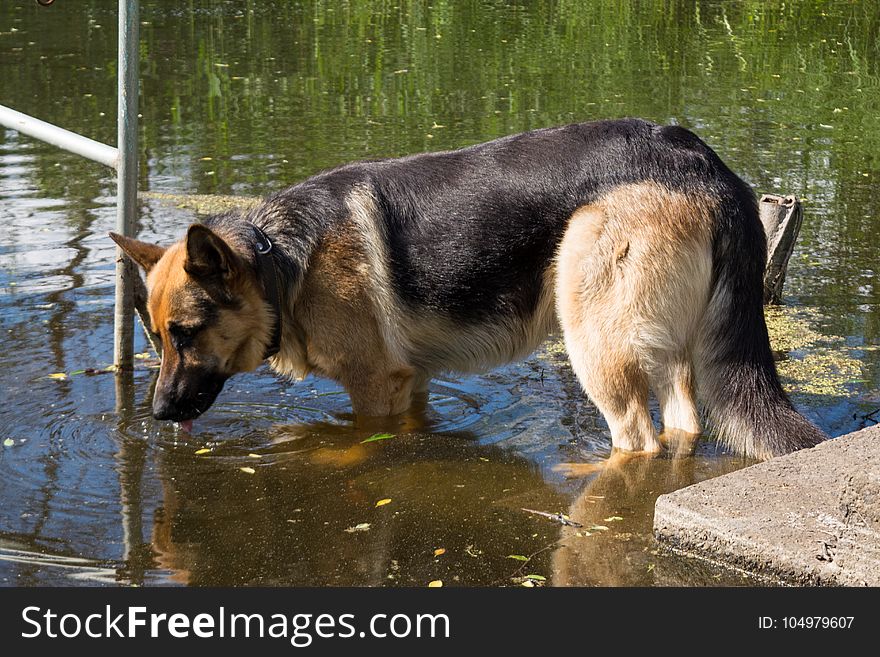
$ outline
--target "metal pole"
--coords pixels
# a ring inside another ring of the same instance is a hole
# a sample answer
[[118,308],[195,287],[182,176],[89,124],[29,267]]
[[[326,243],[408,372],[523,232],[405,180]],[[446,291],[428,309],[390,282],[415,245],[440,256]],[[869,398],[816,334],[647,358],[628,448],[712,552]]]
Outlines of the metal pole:
[[[138,170],[137,130],[139,83],[139,0],[119,0],[118,55],[118,100],[117,123],[118,127],[117,202],[116,232],[133,238],[136,219]],[[133,280],[138,274],[134,266],[117,246],[114,330],[114,363],[120,368],[131,368],[133,364],[134,314],[133,299]]]
[[113,168],[117,167],[117,149],[4,106],[0,104],[0,124],[26,135],[30,136]]

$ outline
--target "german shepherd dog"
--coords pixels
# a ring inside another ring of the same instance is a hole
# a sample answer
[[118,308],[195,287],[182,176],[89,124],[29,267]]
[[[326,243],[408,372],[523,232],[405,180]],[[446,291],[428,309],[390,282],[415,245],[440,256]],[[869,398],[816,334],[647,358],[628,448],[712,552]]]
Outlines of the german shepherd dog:
[[[255,369],[266,359],[279,374],[298,378],[310,372],[336,380],[348,391],[356,416],[387,416],[403,413],[437,372],[479,372],[527,356],[553,331],[561,329],[571,363],[581,385],[608,421],[614,449],[635,452],[660,453],[664,436],[697,436],[701,429],[696,400],[698,392],[720,440],[735,452],[762,459],[815,445],[827,437],[793,408],[777,377],[762,310],[762,280],[767,248],[754,194],[702,140],[684,128],[625,118],[541,129],[457,150],[349,164],[327,171],[273,195],[253,209],[222,214],[190,226],[184,239],[166,248],[110,234],[125,253],[146,270],[152,329],[162,337],[163,357],[153,402],[154,417],[188,424],[210,407],[230,375]],[[659,436],[648,410],[649,389],[657,395],[664,431]]]

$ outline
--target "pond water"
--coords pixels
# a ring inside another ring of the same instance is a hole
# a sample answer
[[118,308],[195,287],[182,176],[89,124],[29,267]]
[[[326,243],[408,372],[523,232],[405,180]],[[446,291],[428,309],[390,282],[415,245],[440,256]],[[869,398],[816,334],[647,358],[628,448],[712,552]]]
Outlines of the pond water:
[[[265,369],[233,379],[192,437],[148,414],[154,363],[145,359],[128,375],[93,373],[112,361],[113,243],[115,180],[110,170],[0,128],[0,573],[0,585],[428,585],[519,585],[527,574],[557,585],[748,584],[741,576],[660,551],[649,536],[656,495],[747,465],[705,442],[693,458],[642,460],[596,475],[567,478],[554,467],[571,462],[600,462],[611,451],[606,424],[580,391],[553,340],[528,360],[480,376],[448,378],[433,384],[424,428],[365,444],[371,433],[353,427],[347,398],[332,382],[311,378],[297,384],[279,380]],[[141,2],[141,191],[260,196],[345,161],[459,147],[523,130],[594,118],[637,116],[693,128],[759,192],[795,193],[805,199],[805,219],[773,335],[786,385],[805,414],[834,436],[871,424],[879,402],[880,289],[876,271],[880,166],[880,4],[855,2],[541,1],[518,4],[487,2],[153,1]],[[24,2],[0,4],[0,103],[109,143],[115,142],[115,2],[58,0],[50,9]],[[168,243],[200,214],[186,204],[149,194],[140,204],[139,235]],[[583,528],[564,527],[522,509],[569,514]]]

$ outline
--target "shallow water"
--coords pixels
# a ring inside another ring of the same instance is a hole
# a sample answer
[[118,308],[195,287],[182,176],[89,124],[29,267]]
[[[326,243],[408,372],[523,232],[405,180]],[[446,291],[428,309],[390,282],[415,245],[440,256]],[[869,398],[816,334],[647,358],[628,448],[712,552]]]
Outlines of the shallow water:
[[[635,461],[622,469],[568,480],[553,467],[570,462],[600,462],[610,451],[606,424],[581,394],[553,341],[529,360],[480,376],[451,378],[434,383],[423,428],[395,427],[393,438],[363,444],[372,432],[353,428],[347,397],[332,383],[312,378],[296,384],[278,380],[265,369],[233,380],[191,436],[149,416],[152,361],[143,360],[131,375],[70,373],[105,367],[112,358],[113,245],[106,237],[115,219],[115,179],[101,167],[0,128],[0,443],[0,552],[0,585],[170,584],[422,585],[439,578],[447,585],[515,585],[531,573],[559,585],[747,584],[741,577],[659,551],[649,534],[656,495],[747,465],[705,442],[694,458]],[[880,115],[877,33],[880,11],[873,3],[672,2],[659,6],[623,2],[480,3],[142,2],[141,190],[173,193],[261,195],[348,160],[463,146],[525,129],[595,118],[634,115],[693,128],[757,189],[805,196],[806,221],[789,272],[785,300],[810,335],[777,345],[788,387],[804,412],[833,436],[864,426],[878,405],[878,315],[876,277]],[[115,138],[115,4],[84,2],[0,6],[0,102],[107,142]],[[141,204],[139,235],[165,242],[180,236],[197,212],[151,196]],[[582,528],[563,527],[522,509],[568,513]]]

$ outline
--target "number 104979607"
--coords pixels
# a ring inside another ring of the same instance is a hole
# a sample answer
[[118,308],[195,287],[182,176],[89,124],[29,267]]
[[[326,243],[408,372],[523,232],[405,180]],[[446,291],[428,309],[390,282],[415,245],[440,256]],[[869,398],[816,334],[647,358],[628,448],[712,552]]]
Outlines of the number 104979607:
[[855,616],[785,616],[780,619],[781,623],[771,617],[764,616],[759,618],[759,627],[762,629],[772,629],[776,628],[785,629],[851,629]]

